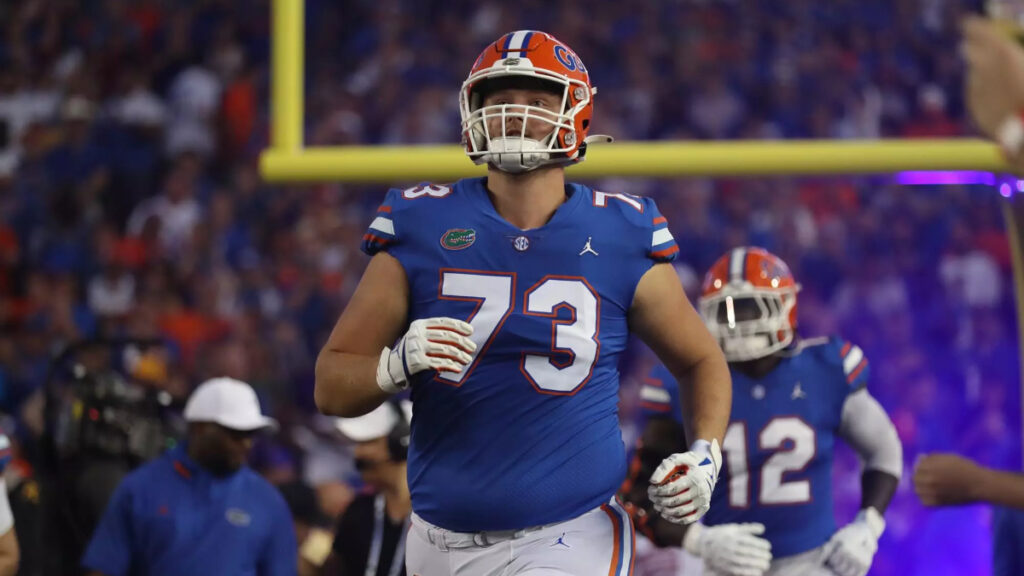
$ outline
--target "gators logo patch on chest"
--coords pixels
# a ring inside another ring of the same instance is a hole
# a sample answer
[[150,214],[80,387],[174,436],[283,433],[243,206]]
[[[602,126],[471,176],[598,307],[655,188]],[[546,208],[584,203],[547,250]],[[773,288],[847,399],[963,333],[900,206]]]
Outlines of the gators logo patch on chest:
[[448,250],[461,250],[469,247],[476,241],[476,231],[472,229],[450,229],[444,233],[440,240],[442,247]]

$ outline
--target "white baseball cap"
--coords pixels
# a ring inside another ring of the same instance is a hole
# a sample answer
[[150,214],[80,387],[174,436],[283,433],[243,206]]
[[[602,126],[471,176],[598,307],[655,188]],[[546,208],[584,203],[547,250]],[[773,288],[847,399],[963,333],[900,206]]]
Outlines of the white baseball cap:
[[[335,424],[338,430],[346,437],[355,442],[363,442],[388,436],[399,421],[399,417],[394,408],[386,402],[372,411],[362,416],[353,418],[335,418]],[[406,422],[410,422],[412,414],[412,403],[406,400],[400,403]]]
[[187,401],[184,411],[185,420],[189,422],[212,422],[233,430],[244,431],[252,431],[266,428],[277,430],[279,425],[274,419],[263,415],[255,392],[249,384],[232,378],[222,377],[208,380],[198,386]]

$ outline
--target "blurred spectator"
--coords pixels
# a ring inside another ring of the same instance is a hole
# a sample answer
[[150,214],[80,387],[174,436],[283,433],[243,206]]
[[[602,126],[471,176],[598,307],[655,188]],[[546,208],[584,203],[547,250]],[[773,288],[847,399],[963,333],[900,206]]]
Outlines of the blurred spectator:
[[949,250],[940,263],[939,274],[951,300],[970,308],[983,308],[996,306],[1001,302],[1002,290],[1001,274],[996,263],[989,254],[975,248],[974,243],[975,236],[965,221],[959,220],[952,225],[949,243]]
[[191,235],[193,230],[203,216],[203,210],[196,198],[196,172],[198,168],[194,157],[187,155],[179,158],[164,182],[162,194],[148,199],[137,206],[128,221],[128,232],[135,236],[141,235],[151,218],[156,218],[159,226],[161,247],[165,254],[174,255],[180,254],[186,241]]
[[910,138],[926,137],[933,138],[946,138],[955,136],[962,133],[960,126],[947,116],[947,98],[942,88],[934,84],[927,84],[919,88],[917,100],[918,113],[903,130],[903,136]]
[[359,496],[352,502],[338,523],[331,557],[325,570],[325,574],[370,574],[378,576],[405,574],[405,539],[409,531],[411,500],[406,479],[407,471],[406,461],[412,408],[409,402],[388,401],[363,417],[338,419],[338,428],[346,437],[355,442],[354,457],[363,480],[375,492]]
[[178,74],[170,86],[169,98],[170,122],[166,134],[165,153],[169,158],[184,153],[193,153],[205,158],[213,157],[217,142],[215,127],[216,115],[219,108],[222,88],[220,80],[208,69],[202,66],[196,65],[187,68]]
[[274,488],[245,465],[255,432],[278,426],[274,420],[261,414],[257,397],[248,384],[228,378],[215,378],[198,386],[183,410],[190,427],[187,441],[127,476],[114,494],[81,562],[96,574],[123,576],[141,571],[150,574],[237,574],[282,575],[295,574],[298,566],[296,541],[284,499]]
[[329,524],[319,506],[315,492],[310,486],[300,481],[294,481],[278,486],[291,511],[299,548],[298,576],[315,576],[320,574],[320,569],[331,551],[332,536]]

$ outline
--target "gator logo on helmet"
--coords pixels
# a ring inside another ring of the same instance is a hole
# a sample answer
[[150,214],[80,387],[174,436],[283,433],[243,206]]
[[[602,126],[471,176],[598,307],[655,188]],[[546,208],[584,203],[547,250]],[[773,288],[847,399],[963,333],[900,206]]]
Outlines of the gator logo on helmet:
[[777,259],[771,260],[766,259],[761,261],[760,265],[762,277],[767,278],[781,278],[790,275],[790,272],[784,263]]
[[476,236],[476,231],[472,229],[450,229],[441,237],[440,242],[443,248],[450,250],[461,250],[469,247],[475,242]]
[[555,44],[553,49],[556,59],[569,71],[578,71],[586,74],[587,71],[582,62],[578,57],[564,46],[560,44]]

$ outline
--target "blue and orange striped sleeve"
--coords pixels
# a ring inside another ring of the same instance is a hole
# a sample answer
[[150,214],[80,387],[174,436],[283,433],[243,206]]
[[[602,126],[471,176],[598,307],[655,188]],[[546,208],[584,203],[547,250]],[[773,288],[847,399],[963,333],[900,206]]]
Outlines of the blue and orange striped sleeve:
[[855,344],[844,340],[839,340],[839,353],[846,382],[851,392],[867,387],[870,372],[868,360],[862,349]]
[[643,421],[656,416],[669,416],[677,421],[681,421],[681,409],[678,394],[678,386],[674,377],[663,365],[657,364],[643,380],[643,384],[640,390],[640,415]]
[[678,256],[679,248],[669,228],[667,220],[659,211],[654,201],[649,198],[644,198],[645,207],[644,215],[650,219],[650,226],[651,232],[650,245],[647,251],[647,256],[657,262],[671,262]]
[[399,232],[396,228],[393,210],[401,194],[399,190],[392,189],[387,194],[384,201],[375,214],[362,240],[361,247],[362,251],[371,256],[381,251],[386,251],[400,241]]
[[0,431],[0,474],[4,471],[13,458],[12,446],[9,437]]

